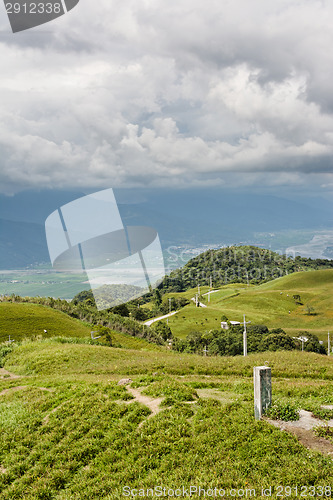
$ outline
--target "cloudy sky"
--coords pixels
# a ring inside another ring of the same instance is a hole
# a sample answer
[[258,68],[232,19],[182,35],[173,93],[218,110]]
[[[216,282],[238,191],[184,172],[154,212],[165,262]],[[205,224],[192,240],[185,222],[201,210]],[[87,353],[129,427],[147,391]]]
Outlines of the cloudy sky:
[[22,33],[12,34],[4,7],[0,4],[0,88],[0,192],[10,194],[29,188],[56,188],[153,187],[266,186],[277,191],[294,186],[295,190],[310,190],[328,197],[333,193],[332,155],[333,149],[333,3],[328,0],[183,0],[81,0],[75,9],[55,21]]

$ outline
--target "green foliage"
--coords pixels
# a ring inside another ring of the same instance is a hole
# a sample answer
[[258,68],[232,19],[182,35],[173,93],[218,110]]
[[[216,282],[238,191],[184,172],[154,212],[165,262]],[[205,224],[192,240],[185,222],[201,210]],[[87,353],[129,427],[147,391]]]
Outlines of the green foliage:
[[163,406],[170,406],[178,402],[193,401],[198,398],[196,391],[192,388],[182,383],[177,381],[170,378],[165,378],[162,380],[156,381],[149,385],[143,392],[145,394],[155,398],[160,397],[166,398],[163,401]]
[[324,438],[332,442],[333,444],[333,428],[326,425],[327,426],[318,426],[314,428],[314,431],[315,435],[321,438]]
[[245,283],[258,284],[273,280],[282,276],[301,271],[333,268],[333,261],[326,259],[310,259],[298,257],[294,258],[281,255],[273,251],[252,246],[231,246],[217,250],[209,250],[192,259],[181,269],[175,270],[165,277],[159,288],[163,293],[172,292],[181,292],[195,287],[199,284],[204,286],[209,284],[211,276],[215,289],[229,283]]
[[312,334],[307,331],[300,331],[298,336],[300,336],[307,337],[308,341],[304,342],[304,351],[309,352],[315,352],[321,354],[326,354],[326,350],[324,346],[320,343],[318,338],[316,335]]
[[[228,330],[211,330],[205,333],[193,332],[183,340],[179,340],[175,339],[173,343],[173,349],[179,352],[185,352],[202,354],[206,346],[208,349],[208,355],[234,356],[242,354],[243,350],[243,326],[231,326]],[[292,338],[284,333],[282,329],[275,329],[270,332],[265,325],[250,325],[247,330],[247,335],[248,353],[252,353],[260,351],[292,350],[297,348],[296,344]],[[310,350],[314,346],[310,344]],[[313,349],[317,349],[317,345]],[[313,352],[320,352],[316,350]]]
[[162,321],[158,321],[153,324],[153,328],[159,337],[160,337],[165,341],[172,338],[172,333],[170,328],[166,322]]
[[[143,325],[134,319],[115,314],[107,310],[98,311],[95,306],[89,305],[86,300],[75,305],[59,299],[50,301],[50,298],[34,297],[16,297],[3,297],[0,303],[0,341],[7,340],[9,334],[16,340],[27,338],[38,335],[48,338],[56,336],[90,337],[90,332],[93,324],[107,327],[115,331],[137,337],[162,346],[164,342],[162,337],[158,335],[154,329]],[[84,325],[83,321],[90,324],[90,326]],[[138,310],[143,311],[143,307]]]
[[259,350],[264,351],[292,350],[296,349],[296,345],[293,339],[289,336],[284,333],[271,333],[264,338],[259,345]]
[[308,304],[307,304],[305,308],[306,312],[307,315],[312,316],[316,315],[316,313],[314,307]]
[[14,348],[13,344],[2,343],[4,344],[0,344],[0,368],[3,367],[4,363],[4,359],[8,354],[12,352]]
[[[123,486],[148,489],[157,485],[173,489],[198,485],[204,488],[255,490],[258,498],[262,488],[281,485],[317,486],[331,484],[332,472],[332,461],[303,447],[291,436],[263,422],[254,421],[252,403],[241,400],[223,403],[213,399],[199,399],[193,394],[193,404],[187,404],[191,400],[175,401],[187,384],[173,384],[172,378],[165,381],[172,385],[172,390],[168,390],[167,384],[155,385],[154,394],[170,393],[173,403],[171,408],[162,407],[160,413],[148,419],[151,410],[136,402],[131,402],[125,389],[114,382],[99,381],[92,384],[87,376],[75,381],[63,377],[47,381],[41,377],[23,381],[30,386],[16,391],[9,391],[1,402],[0,433],[0,488],[2,500],[71,499],[90,500],[123,498]],[[49,390],[41,390],[44,384]]]
[[111,333],[112,333],[110,328],[105,326],[99,325],[93,325],[93,330],[96,331],[96,334],[94,334],[94,337],[98,337],[97,336],[101,337],[102,342],[105,342],[107,345],[112,346],[112,340]]
[[128,317],[130,313],[128,306],[124,303],[125,304],[121,304],[110,309],[109,312],[114,313],[112,314],[117,314],[124,317]]
[[283,402],[275,400],[271,407],[266,410],[265,415],[269,418],[276,420],[290,421],[294,421],[299,420],[299,408],[294,405],[293,403],[289,402]]
[[95,305],[95,301],[94,296],[92,290],[83,290],[74,296],[71,302],[75,305],[82,303],[87,301],[87,304],[91,305]]

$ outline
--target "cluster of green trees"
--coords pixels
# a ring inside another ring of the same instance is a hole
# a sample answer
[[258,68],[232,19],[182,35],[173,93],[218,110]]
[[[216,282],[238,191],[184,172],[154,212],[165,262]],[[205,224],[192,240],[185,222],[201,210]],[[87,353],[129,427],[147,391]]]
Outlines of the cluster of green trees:
[[[205,352],[209,355],[235,356],[243,354],[243,326],[231,326],[228,330],[223,330],[216,329],[205,333],[199,332],[194,332],[190,334],[184,339],[173,339],[172,349],[181,352],[202,354]],[[302,342],[287,335],[281,328],[269,330],[265,325],[253,325],[247,327],[247,347],[248,353],[268,351],[289,350],[302,350]],[[299,336],[305,336],[308,340],[304,343],[303,347],[305,351],[326,354],[325,347],[319,341],[318,337],[307,332],[299,332]]]
[[217,288],[229,283],[243,283],[258,284],[270,281],[276,278],[299,271],[333,268],[333,260],[304,258],[299,256],[295,257],[288,257],[269,250],[251,246],[232,246],[217,250],[209,250],[190,260],[183,268],[175,270],[165,277],[159,288],[162,293],[185,291],[198,285],[209,285],[212,277],[213,286]]

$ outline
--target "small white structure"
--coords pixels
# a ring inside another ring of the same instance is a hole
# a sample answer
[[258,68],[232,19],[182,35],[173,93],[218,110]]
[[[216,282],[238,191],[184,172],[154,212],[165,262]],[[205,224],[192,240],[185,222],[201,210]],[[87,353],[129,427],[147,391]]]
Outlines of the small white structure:
[[229,327],[228,323],[230,323],[231,326],[236,326],[241,324],[240,322],[236,321],[232,321],[226,322],[222,321],[221,324],[221,329],[225,329],[225,330],[229,329]]

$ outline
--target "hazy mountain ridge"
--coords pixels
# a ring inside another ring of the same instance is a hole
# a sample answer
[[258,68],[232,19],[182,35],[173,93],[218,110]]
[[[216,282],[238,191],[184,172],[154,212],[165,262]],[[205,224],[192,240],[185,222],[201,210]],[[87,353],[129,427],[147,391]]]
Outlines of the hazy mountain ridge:
[[[217,246],[237,244],[243,242],[252,244],[267,243],[259,240],[255,233],[265,233],[293,229],[299,230],[328,228],[332,227],[333,206],[329,201],[310,199],[290,200],[274,196],[247,194],[247,192],[211,189],[199,191],[195,190],[181,191],[156,190],[144,191],[137,190],[115,191],[120,213],[125,225],[140,225],[153,227],[159,234],[163,250],[173,245],[180,245],[194,247],[209,243]],[[11,197],[0,195],[1,237],[0,249],[1,269],[15,269],[49,261],[44,229],[44,223],[49,214],[59,207],[84,195],[84,192],[45,190],[40,192],[30,191],[19,193]],[[274,240],[270,243],[274,247]],[[327,246],[331,244],[329,239]]]

